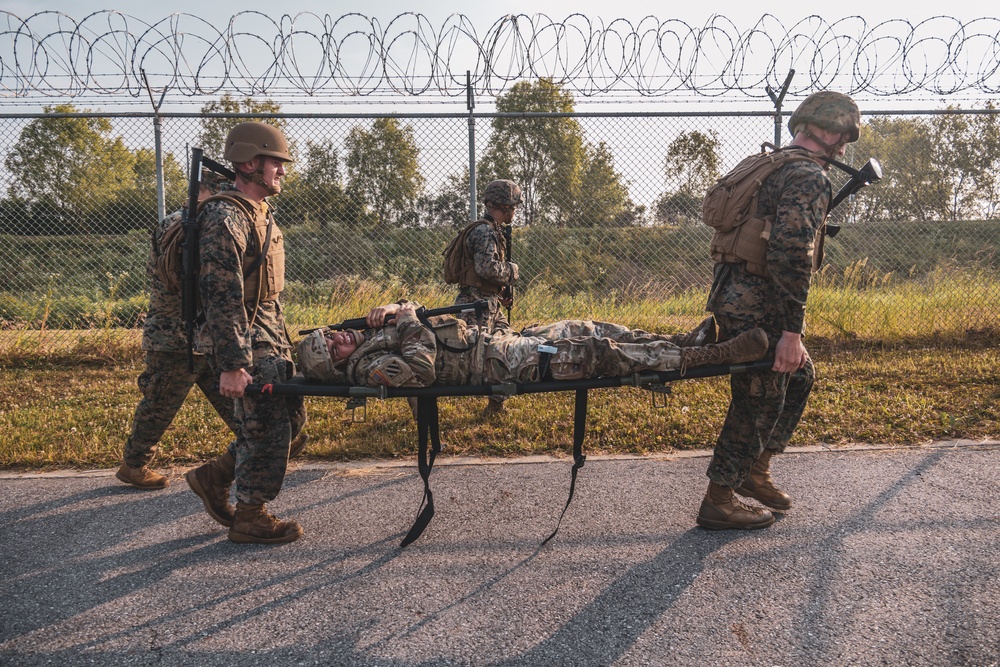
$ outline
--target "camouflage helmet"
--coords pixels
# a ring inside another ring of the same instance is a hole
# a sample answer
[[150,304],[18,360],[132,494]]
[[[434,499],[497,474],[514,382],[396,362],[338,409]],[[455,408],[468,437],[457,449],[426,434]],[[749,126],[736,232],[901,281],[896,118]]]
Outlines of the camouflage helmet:
[[274,157],[284,161],[292,161],[289,151],[288,143],[280,130],[273,126],[262,122],[244,122],[238,124],[231,129],[226,139],[224,153],[224,159],[237,164],[248,162],[260,155]]
[[492,181],[487,185],[484,196],[484,202],[491,202],[495,204],[506,205],[517,205],[522,203],[521,191],[520,187],[511,180],[501,179]]
[[214,195],[224,189],[231,181],[224,176],[206,167],[202,167],[201,186]]
[[[331,357],[326,338],[327,329],[319,329],[310,333],[299,343],[297,348],[299,368],[305,377],[310,380],[319,380],[334,383],[344,383],[347,379],[342,363],[337,365]],[[356,346],[360,346],[364,341],[364,336],[362,332],[355,330],[349,330],[345,333],[352,335]]]
[[809,124],[837,134],[849,133],[849,143],[857,141],[860,134],[860,112],[856,103],[847,95],[832,91],[820,91],[810,95],[802,101],[792,114],[788,123],[788,128],[794,137],[797,128]]

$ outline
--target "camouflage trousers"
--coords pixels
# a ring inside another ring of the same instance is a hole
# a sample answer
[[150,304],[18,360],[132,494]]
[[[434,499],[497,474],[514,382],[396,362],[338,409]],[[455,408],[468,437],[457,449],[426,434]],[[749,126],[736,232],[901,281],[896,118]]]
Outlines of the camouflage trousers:
[[485,374],[490,382],[536,382],[541,380],[539,346],[547,344],[556,349],[549,361],[550,377],[555,380],[567,380],[626,375],[649,370],[671,370],[681,367],[681,349],[667,336],[658,336],[608,323],[574,320],[565,320],[541,327],[532,327],[528,331],[545,335],[498,334],[488,338],[485,355]]
[[489,304],[489,311],[483,313],[481,319],[476,317],[475,311],[469,311],[455,315],[470,325],[480,326],[485,332],[507,331],[512,327],[504,314],[497,295],[487,296],[478,288],[470,286],[462,286],[453,304],[458,305],[472,303],[478,300],[487,300]]
[[582,320],[564,320],[544,325],[532,325],[521,330],[522,336],[545,338],[553,341],[559,339],[580,337],[607,338],[619,343],[630,343],[643,344],[662,341],[677,345],[689,334],[659,334],[646,332],[638,329],[631,329],[618,324],[598,321]]
[[[785,450],[801,418],[815,379],[815,371],[811,358],[803,368],[791,373],[777,373],[770,371],[735,374],[730,377],[731,400],[725,421],[717,441],[707,475],[712,482],[736,488],[746,479],[755,461],[766,448],[779,453]],[[716,314],[720,340],[729,340],[755,324]],[[772,355],[781,332],[768,331],[769,349]]]
[[124,447],[123,460],[129,467],[138,468],[149,464],[165,431],[169,427],[192,387],[197,384],[215,410],[235,434],[238,428],[234,415],[233,401],[218,394],[217,379],[205,357],[201,355],[194,355],[194,372],[188,372],[187,352],[167,352],[147,351],[145,355],[145,368],[138,378],[137,383],[142,396],[136,408],[129,437]]
[[[242,434],[230,447],[235,459],[235,496],[238,503],[261,504],[272,501],[280,491],[286,471],[290,443],[305,427],[306,413],[302,396],[245,395],[242,399],[235,399],[235,416]],[[254,384],[278,383],[287,381],[294,373],[294,366],[292,362],[277,355],[264,355],[257,357],[255,353],[254,365],[251,371]]]

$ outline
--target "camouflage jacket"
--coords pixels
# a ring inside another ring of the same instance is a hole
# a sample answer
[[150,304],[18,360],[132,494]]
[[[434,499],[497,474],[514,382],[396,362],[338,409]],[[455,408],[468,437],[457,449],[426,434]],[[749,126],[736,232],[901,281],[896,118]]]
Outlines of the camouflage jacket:
[[507,260],[499,224],[488,216],[478,221],[482,223],[470,228],[465,240],[465,250],[472,263],[476,274],[482,282],[480,294],[487,295],[495,294],[499,289],[516,281],[518,277],[517,266]]
[[[222,372],[252,367],[255,359],[264,356],[278,356],[291,360],[291,346],[279,297],[261,299],[251,328],[250,321],[256,300],[244,294],[244,268],[250,265],[261,253],[252,219],[236,204],[225,201],[208,201],[197,216],[200,228],[200,290],[204,319],[198,335],[198,351],[214,356],[216,368]],[[281,254],[281,275],[271,275],[268,279],[283,284],[283,240],[280,230],[274,228],[269,254]],[[266,215],[266,201],[260,203],[257,214]]]
[[708,311],[747,322],[747,326],[760,326],[773,335],[782,331],[803,332],[805,311],[812,272],[812,251],[818,230],[822,226],[831,197],[831,183],[825,171],[812,161],[798,161],[787,164],[767,178],[761,187],[757,212],[776,215],[767,249],[768,278],[753,275],[747,271],[744,263],[721,263],[716,265],[714,279],[707,306]]
[[148,311],[143,325],[142,346],[143,351],[164,352],[179,352],[187,350],[187,339],[185,325],[183,321],[181,295],[170,291],[156,275],[154,269],[161,239],[166,228],[186,215],[186,208],[170,214],[160,221],[152,233],[150,252],[146,266],[146,271],[149,282],[149,302]]

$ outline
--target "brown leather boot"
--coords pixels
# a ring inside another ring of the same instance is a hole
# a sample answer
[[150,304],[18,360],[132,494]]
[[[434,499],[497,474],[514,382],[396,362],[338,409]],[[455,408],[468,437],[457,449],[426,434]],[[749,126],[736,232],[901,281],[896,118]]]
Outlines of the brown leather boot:
[[221,525],[228,527],[232,526],[235,509],[229,501],[230,493],[230,488],[235,477],[235,457],[228,451],[223,455],[186,473],[185,478],[191,490],[200,497],[208,514]]
[[756,360],[764,356],[768,349],[768,341],[765,332],[759,328],[755,328],[725,342],[695,347],[681,348],[681,374],[685,372],[687,368],[711,364],[718,365],[747,362]]
[[735,490],[738,494],[755,499],[773,510],[786,511],[792,508],[792,500],[790,496],[776,487],[771,479],[769,469],[769,462],[774,453],[774,450],[765,449],[755,462],[748,477],[743,481],[742,485]]
[[268,512],[263,504],[255,504],[237,503],[234,521],[228,535],[231,541],[239,543],[259,543],[268,544],[293,542],[303,535],[303,528],[295,521],[281,521]]
[[140,468],[132,468],[123,462],[116,473],[116,478],[125,483],[144,490],[158,490],[169,486],[169,482],[168,478],[150,469],[145,465]]
[[290,442],[289,455],[289,459],[295,458],[303,452],[309,440],[310,436],[304,433],[301,433]]
[[702,502],[696,521],[698,525],[711,530],[736,529],[757,529],[769,526],[774,523],[774,516],[768,510],[745,505],[739,498],[735,496],[731,488],[710,482],[708,490]]
[[673,342],[679,347],[691,347],[708,345],[716,342],[717,338],[717,332],[714,317],[710,315],[706,318],[695,328],[687,333],[677,334],[672,337]]

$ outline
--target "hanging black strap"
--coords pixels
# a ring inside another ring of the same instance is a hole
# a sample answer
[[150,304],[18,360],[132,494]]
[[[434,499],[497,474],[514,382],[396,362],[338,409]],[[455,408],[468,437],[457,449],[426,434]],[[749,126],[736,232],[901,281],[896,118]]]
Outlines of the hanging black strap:
[[[433,497],[429,484],[429,478],[436,456],[442,450],[439,435],[437,396],[418,396],[417,401],[418,450],[418,470],[424,484],[424,494],[418,514],[411,528],[401,543],[400,547],[405,547],[419,538],[434,516],[434,508]],[[428,440],[432,444],[428,450]]]
[[573,450],[574,463],[572,467],[570,488],[568,498],[554,530],[542,543],[543,546],[557,534],[562,520],[573,498],[579,469],[583,467],[586,457],[583,453],[583,444],[585,433],[587,411],[588,393],[586,389],[578,389],[575,393],[575,404]]

